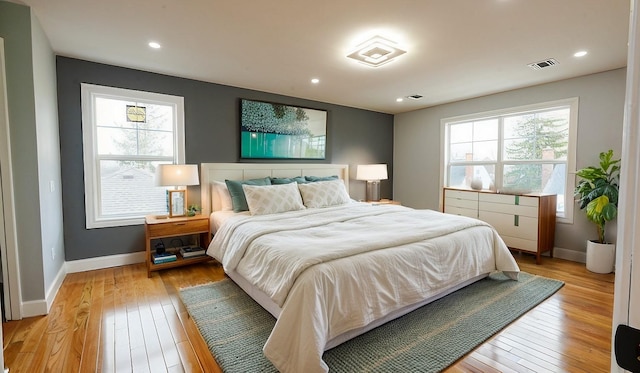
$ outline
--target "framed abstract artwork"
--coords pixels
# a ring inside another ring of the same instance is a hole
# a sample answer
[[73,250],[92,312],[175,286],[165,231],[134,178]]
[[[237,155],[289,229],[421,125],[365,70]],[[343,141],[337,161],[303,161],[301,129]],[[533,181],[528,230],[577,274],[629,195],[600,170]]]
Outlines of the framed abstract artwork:
[[327,132],[327,111],[274,103],[241,99],[240,147],[241,158],[250,159],[325,159],[326,155]]

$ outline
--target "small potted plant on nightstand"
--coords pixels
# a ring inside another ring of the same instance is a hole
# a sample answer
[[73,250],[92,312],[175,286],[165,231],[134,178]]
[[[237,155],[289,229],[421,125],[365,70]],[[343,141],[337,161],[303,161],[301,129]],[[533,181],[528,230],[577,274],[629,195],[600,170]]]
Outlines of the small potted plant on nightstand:
[[200,207],[196,204],[192,204],[188,206],[187,212],[187,216],[194,216],[200,212],[201,211]]
[[588,219],[597,225],[598,240],[587,240],[587,255],[586,266],[588,270],[598,273],[609,273],[614,270],[615,256],[615,244],[607,242],[605,235],[605,226],[607,222],[616,218],[618,204],[620,159],[613,159],[613,151],[611,150],[599,154],[600,162],[598,167],[590,166],[577,171],[576,175],[581,178],[574,192],[575,196],[580,208],[585,210]]

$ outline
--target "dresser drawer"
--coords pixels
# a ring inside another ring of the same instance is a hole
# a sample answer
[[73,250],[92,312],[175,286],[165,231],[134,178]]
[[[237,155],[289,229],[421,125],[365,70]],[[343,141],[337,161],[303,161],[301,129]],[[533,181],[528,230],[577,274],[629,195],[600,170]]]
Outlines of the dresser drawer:
[[150,237],[160,237],[203,232],[208,232],[209,228],[209,224],[208,219],[201,219],[197,220],[190,220],[178,221],[149,225],[147,227]]
[[523,239],[519,237],[514,237],[503,235],[501,236],[506,245],[511,248],[515,248],[526,251],[536,253],[538,249],[537,241],[531,240]]
[[487,202],[504,204],[513,206],[515,205],[526,206],[530,206],[537,207],[539,204],[539,199],[535,197],[519,195],[514,195],[494,193],[479,193],[479,201],[483,202]]
[[450,207],[454,207],[470,209],[477,210],[478,208],[478,200],[462,199],[450,197],[447,193],[447,195],[444,202],[445,208]]
[[466,200],[478,202],[478,192],[467,191],[459,190],[445,189],[444,191],[445,197],[454,200]]
[[478,213],[477,209],[473,209],[465,208],[454,206],[449,206],[445,205],[444,210],[445,213],[456,215],[464,216],[478,219]]
[[502,236],[521,237],[519,238],[530,240],[537,242],[538,236],[538,219],[525,216],[518,216],[514,215],[484,211],[479,211],[479,219],[491,224],[498,232]]
[[479,204],[479,210],[482,211],[494,212],[507,214],[525,216],[533,218],[538,218],[538,206],[518,205],[512,205],[500,203],[487,202],[481,201]]

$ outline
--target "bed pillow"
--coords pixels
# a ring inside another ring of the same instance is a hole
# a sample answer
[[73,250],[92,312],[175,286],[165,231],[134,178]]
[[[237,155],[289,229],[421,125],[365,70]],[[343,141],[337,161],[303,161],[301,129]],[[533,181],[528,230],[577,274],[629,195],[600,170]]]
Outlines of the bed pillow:
[[249,210],[244,192],[241,185],[256,185],[260,186],[271,185],[269,176],[264,178],[244,180],[225,180],[225,182],[232,200],[233,210],[235,212],[240,212]]
[[274,185],[287,184],[291,183],[296,182],[299,184],[309,182],[302,176],[296,176],[298,177],[288,178],[271,178],[271,184]]
[[351,201],[344,184],[342,180],[332,180],[330,181],[323,181],[297,185],[298,186],[304,205],[308,208],[317,208],[333,206],[347,204]]
[[306,181],[309,182],[332,181],[330,180],[339,180],[339,177],[336,175],[332,175],[334,176],[305,176]]
[[217,199],[217,205],[213,205],[218,207],[217,211],[233,211],[233,206],[231,196],[227,187],[226,183],[218,181],[212,181],[212,199],[215,200]]
[[251,215],[264,215],[305,209],[301,196],[296,183],[262,186],[243,185],[242,186]]

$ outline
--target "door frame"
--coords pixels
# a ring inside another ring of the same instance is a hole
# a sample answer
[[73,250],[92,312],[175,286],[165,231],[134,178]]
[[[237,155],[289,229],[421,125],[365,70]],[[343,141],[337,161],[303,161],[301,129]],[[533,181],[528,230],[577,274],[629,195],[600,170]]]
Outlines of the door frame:
[[2,251],[1,260],[4,292],[5,316],[7,320],[18,320],[22,318],[22,300],[19,269],[17,231],[13,182],[13,175],[11,157],[9,117],[6,79],[4,39],[0,37],[0,207],[0,244]]
[[617,365],[614,345],[616,329],[619,324],[628,325],[635,328],[640,328],[640,274],[640,269],[632,264],[633,258],[640,258],[640,220],[637,216],[640,208],[635,202],[640,198],[640,180],[636,177],[640,172],[640,71],[639,65],[640,59],[640,18],[637,12],[640,0],[630,0],[630,9],[626,88],[622,142],[620,192],[617,234],[618,240],[617,244],[614,300],[612,330],[611,372],[622,372],[626,371]]

